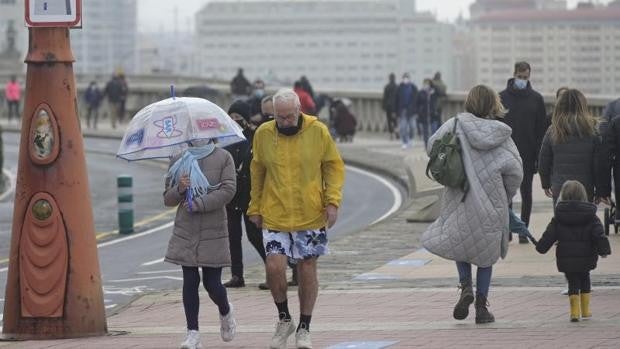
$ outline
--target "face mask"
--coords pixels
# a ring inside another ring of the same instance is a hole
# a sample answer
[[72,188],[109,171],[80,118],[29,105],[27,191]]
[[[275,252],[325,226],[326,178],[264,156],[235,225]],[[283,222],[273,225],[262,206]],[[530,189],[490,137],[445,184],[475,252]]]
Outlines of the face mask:
[[265,93],[264,90],[260,89],[258,89],[254,91],[254,95],[258,98],[262,98],[263,97]]
[[407,84],[411,81],[407,78],[404,78],[403,81],[404,84]]
[[298,133],[301,128],[303,122],[303,118],[300,114],[298,122],[296,126],[287,127],[285,128],[281,128],[276,122],[276,125],[278,132],[286,136],[292,136]]
[[528,80],[521,79],[515,78],[514,80],[514,84],[515,88],[522,90],[526,88],[528,83]]

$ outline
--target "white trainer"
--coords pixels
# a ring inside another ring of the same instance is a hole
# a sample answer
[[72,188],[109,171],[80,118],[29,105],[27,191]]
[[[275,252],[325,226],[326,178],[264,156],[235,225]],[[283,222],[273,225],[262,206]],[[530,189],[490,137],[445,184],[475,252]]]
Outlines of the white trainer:
[[271,342],[270,349],[286,349],[287,345],[288,337],[295,332],[296,326],[292,319],[288,320],[279,320],[276,325],[276,330]]
[[221,328],[220,329],[221,337],[224,342],[229,342],[233,340],[236,334],[236,327],[237,323],[234,317],[233,309],[233,305],[229,303],[229,313],[224,316],[220,315]]
[[310,332],[305,329],[300,329],[296,334],[296,348],[299,349],[312,349],[312,345],[311,341]]
[[203,348],[200,340],[200,334],[198,331],[194,330],[188,330],[185,340],[181,345],[180,348],[183,349],[201,349]]

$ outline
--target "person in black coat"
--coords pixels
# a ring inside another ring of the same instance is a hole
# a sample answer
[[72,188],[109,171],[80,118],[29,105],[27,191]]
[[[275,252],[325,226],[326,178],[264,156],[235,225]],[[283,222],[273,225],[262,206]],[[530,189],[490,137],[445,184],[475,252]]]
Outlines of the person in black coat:
[[[242,221],[243,221],[248,239],[265,262],[266,256],[263,244],[262,233],[254,224],[250,222],[246,213],[249,205],[251,184],[250,179],[250,166],[252,159],[252,144],[254,129],[250,127],[249,120],[251,112],[251,106],[243,101],[238,100],[231,105],[228,112],[231,118],[237,122],[242,128],[247,141],[234,144],[224,148],[231,153],[235,164],[237,175],[237,188],[236,193],[232,200],[227,206],[227,210],[229,237],[231,257],[231,272],[232,276],[231,280],[225,283],[224,286],[236,288],[245,286],[243,267],[242,242]],[[258,286],[263,289],[268,289],[267,285],[263,283]]]
[[[521,219],[529,226],[532,204],[532,187],[533,177],[537,170],[538,155],[546,129],[546,114],[544,101],[542,95],[534,90],[529,82],[531,69],[530,65],[526,62],[517,62],[515,66],[514,77],[508,80],[506,89],[499,94],[504,106],[508,111],[503,120],[512,128],[512,137],[518,149],[523,162],[524,177],[520,190],[522,200],[521,213]],[[528,243],[527,238],[519,237],[520,243]]]
[[571,322],[579,321],[579,317],[588,318],[592,316],[589,306],[590,300],[591,284],[589,271],[596,268],[599,255],[605,257],[611,253],[610,243],[604,233],[604,228],[596,213],[597,207],[588,200],[585,188],[579,181],[566,181],[562,187],[560,194],[560,200],[555,209],[555,215],[552,219],[542,237],[537,244],[536,250],[543,254],[549,251],[557,241],[556,257],[557,270],[564,273],[569,284],[570,314]]
[[426,148],[431,131],[431,125],[435,117],[437,102],[437,96],[430,79],[424,79],[423,86],[419,91],[417,95],[417,102],[416,102],[418,118],[418,127],[421,128],[424,142]]
[[386,114],[386,119],[387,127],[391,140],[395,135],[395,131],[397,123],[396,109],[396,102],[398,90],[398,86],[396,83],[396,78],[394,73],[389,74],[389,82],[384,88],[383,96],[382,101],[382,107]]

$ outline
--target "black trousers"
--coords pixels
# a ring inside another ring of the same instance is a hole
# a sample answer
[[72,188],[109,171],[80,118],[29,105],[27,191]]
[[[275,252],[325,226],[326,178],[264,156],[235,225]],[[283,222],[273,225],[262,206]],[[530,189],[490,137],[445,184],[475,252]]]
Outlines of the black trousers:
[[523,181],[522,181],[520,189],[522,202],[521,205],[521,219],[528,227],[529,225],[532,208],[532,189],[534,173],[524,173]]
[[227,207],[229,238],[231,257],[231,272],[233,276],[244,277],[243,266],[242,237],[243,233],[242,224],[245,225],[246,232],[248,239],[253,246],[264,261],[267,260],[263,243],[262,231],[256,227],[253,223],[249,221],[249,217],[241,211],[236,209]]
[[386,111],[386,119],[388,130],[388,131],[390,134],[394,133],[397,123],[396,118],[396,113],[392,111]]
[[568,294],[571,295],[577,295],[581,293],[591,293],[591,283],[590,276],[589,272],[566,272],[565,275],[568,281],[568,289],[569,287]]
[[18,119],[20,118],[19,109],[19,101],[8,101],[7,99],[8,113],[8,118],[9,122],[12,118],[14,114],[15,116],[15,118]]

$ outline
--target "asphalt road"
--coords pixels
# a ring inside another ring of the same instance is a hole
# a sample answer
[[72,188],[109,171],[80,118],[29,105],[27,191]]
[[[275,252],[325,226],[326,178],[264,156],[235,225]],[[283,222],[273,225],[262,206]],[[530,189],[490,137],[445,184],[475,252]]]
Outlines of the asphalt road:
[[[171,231],[171,215],[142,226],[141,233],[114,239],[99,243],[99,258],[102,272],[106,307],[110,310],[127,303],[136,295],[155,290],[180,288],[182,284],[180,267],[161,262]],[[151,162],[127,163],[112,156],[118,145],[118,141],[90,138],[85,141],[88,168],[96,231],[100,233],[116,229],[116,177],[120,174],[131,174],[134,178],[134,198],[137,221],[142,221],[167,210],[163,205],[161,196],[166,164]],[[334,239],[366,227],[397,208],[401,193],[398,188],[382,178],[358,169],[348,167],[342,207],[338,224],[330,231],[330,238]],[[12,204],[10,200],[0,204],[0,260],[8,257],[12,214]],[[5,133],[5,167],[16,173],[18,153],[18,134]],[[259,262],[258,255],[244,237],[244,263],[248,265]],[[0,265],[0,299],[2,303],[5,289],[6,267],[5,263]]]

